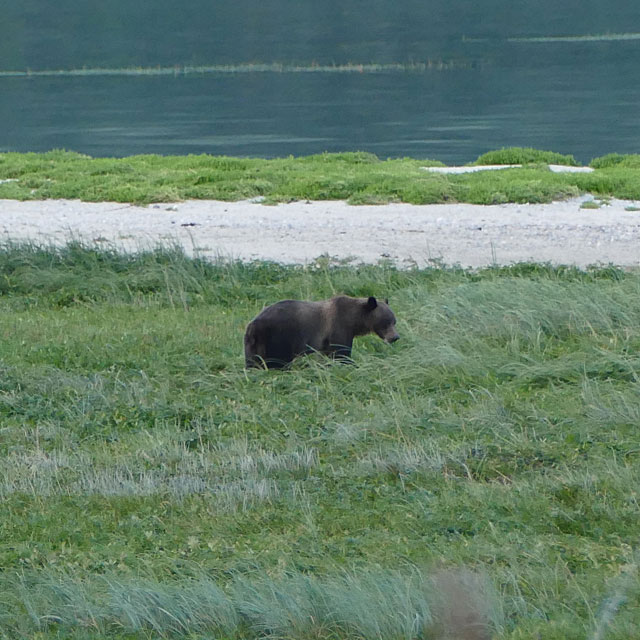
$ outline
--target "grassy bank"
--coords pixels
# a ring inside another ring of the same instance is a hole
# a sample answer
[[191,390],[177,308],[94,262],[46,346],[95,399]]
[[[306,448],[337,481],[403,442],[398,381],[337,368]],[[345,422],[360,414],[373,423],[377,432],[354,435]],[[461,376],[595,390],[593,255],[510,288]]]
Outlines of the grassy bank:
[[144,203],[197,199],[236,200],[263,196],[267,203],[305,199],[345,199],[354,204],[378,204],[397,201],[416,203],[464,202],[486,204],[509,202],[547,202],[588,192],[628,199],[640,199],[640,156],[609,155],[592,161],[593,173],[555,174],[548,170],[548,163],[575,164],[573,157],[551,152],[514,148],[485,154],[476,160],[477,164],[508,163],[525,163],[524,168],[462,175],[444,175],[425,172],[422,167],[442,164],[434,161],[408,159],[380,160],[375,155],[364,153],[327,154],[296,158],[270,159],[193,156],[168,157],[147,155],[119,159],[95,158],[62,151],[38,154],[0,153],[0,198],[21,199],[69,198],[91,201],[110,201]]
[[[60,250],[5,244],[0,253],[0,628],[8,637],[219,637],[433,639],[465,618],[489,626],[497,639],[631,638],[640,635],[637,552],[640,392],[640,275],[605,269],[587,272],[530,265],[471,272],[439,269],[399,271],[385,265],[356,268],[334,267],[324,262],[303,268],[268,264],[204,263],[170,249],[130,256],[72,245]],[[323,359],[304,358],[289,372],[243,371],[241,349],[244,325],[264,304],[286,297],[318,299],[337,293],[387,296],[399,319],[400,342],[390,347],[372,336],[355,340],[355,366],[328,365]]]

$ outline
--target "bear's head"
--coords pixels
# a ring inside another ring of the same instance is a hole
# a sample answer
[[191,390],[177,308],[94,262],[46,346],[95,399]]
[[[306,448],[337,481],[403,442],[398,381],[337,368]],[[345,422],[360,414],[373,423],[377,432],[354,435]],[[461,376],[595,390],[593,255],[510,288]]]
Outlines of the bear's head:
[[367,299],[365,304],[366,322],[368,328],[387,343],[392,343],[400,338],[396,330],[396,319],[394,314],[388,305],[388,301],[381,301],[372,296]]

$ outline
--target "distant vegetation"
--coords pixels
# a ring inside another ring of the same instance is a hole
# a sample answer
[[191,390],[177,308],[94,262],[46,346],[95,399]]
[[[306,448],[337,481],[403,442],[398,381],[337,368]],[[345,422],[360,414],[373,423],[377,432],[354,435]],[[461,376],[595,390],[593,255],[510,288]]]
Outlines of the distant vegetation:
[[559,153],[548,151],[544,151],[531,148],[512,147],[488,152],[480,156],[473,164],[478,165],[505,164],[553,164],[560,165],[577,166],[578,164],[572,155],[564,155]]
[[594,173],[587,174],[556,174],[549,171],[546,164],[576,165],[574,157],[535,149],[509,148],[481,155],[474,164],[512,163],[523,164],[522,168],[462,175],[436,175],[424,171],[423,167],[443,164],[434,160],[398,159],[381,160],[369,152],[341,153],[271,159],[201,156],[167,156],[145,155],[122,158],[94,158],[66,151],[54,151],[47,153],[0,153],[0,198],[31,199],[62,198],[141,203],[164,202],[191,199],[236,200],[259,197],[267,203],[308,199],[321,200],[344,199],[353,204],[382,204],[388,202],[428,203],[463,202],[486,204],[510,202],[546,202],[578,195],[583,192],[629,199],[640,199],[640,163],[637,156],[610,155],[593,160]]
[[627,154],[627,155],[612,153],[599,158],[594,159],[591,163],[592,168],[609,168],[614,167],[623,168],[621,167],[629,168],[640,169],[640,155],[636,154]]
[[[319,640],[423,640],[447,637],[516,639],[621,640],[640,636],[637,538],[640,437],[640,275],[610,268],[588,270],[528,264],[470,272],[458,269],[397,270],[388,264],[345,268],[321,259],[307,267],[200,261],[169,247],[133,256],[71,244],[61,249],[5,244],[0,249],[0,622],[3,637],[143,639],[154,637]],[[355,340],[355,366],[332,365],[322,358],[301,358],[289,372],[243,371],[242,336],[246,323],[266,304],[282,298],[320,299],[336,294],[389,296],[403,338],[391,348],[372,336]],[[377,166],[371,157],[349,155],[342,166]],[[92,162],[55,153],[36,162]]]
[[68,69],[19,70],[0,70],[0,78],[27,77],[71,77],[102,76],[166,76],[216,74],[261,73],[352,73],[423,72],[433,70],[448,70],[473,66],[468,62],[455,60],[429,59],[421,62],[391,63],[353,63],[320,65],[316,63],[300,64],[287,64],[271,62],[265,63],[248,63],[221,65],[177,65],[166,67],[100,67]]

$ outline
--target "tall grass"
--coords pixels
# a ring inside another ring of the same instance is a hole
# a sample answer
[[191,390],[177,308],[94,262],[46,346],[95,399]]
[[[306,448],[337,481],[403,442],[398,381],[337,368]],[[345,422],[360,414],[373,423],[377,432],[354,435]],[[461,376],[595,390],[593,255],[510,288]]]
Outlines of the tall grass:
[[[472,271],[453,269],[398,270],[388,264],[347,268],[322,259],[306,267],[200,261],[169,247],[130,255],[75,244],[62,248],[12,244],[0,246],[0,567],[0,629],[10,637],[124,637],[331,638],[487,638],[629,638],[640,634],[636,561],[639,468],[640,275],[611,267],[587,270],[528,264]],[[337,366],[320,357],[300,358],[288,372],[244,371],[242,355],[243,327],[265,304],[284,298],[321,299],[337,293],[389,297],[402,339],[391,347],[372,336],[356,339],[353,366]]]

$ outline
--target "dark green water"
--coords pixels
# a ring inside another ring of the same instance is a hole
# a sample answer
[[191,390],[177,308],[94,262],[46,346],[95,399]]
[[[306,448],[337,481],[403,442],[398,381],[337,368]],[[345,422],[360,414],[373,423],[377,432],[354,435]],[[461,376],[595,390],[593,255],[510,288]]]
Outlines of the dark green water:
[[[448,163],[468,162],[487,150],[508,146],[530,146],[573,154],[583,162],[612,151],[631,153],[640,151],[640,2],[583,0],[571,2],[484,0],[415,1],[354,0],[315,2],[300,0],[151,1],[61,2],[0,0],[0,150],[33,151],[64,148],[99,156],[202,153],[273,157],[345,150],[369,150],[382,157],[405,156],[440,159]],[[298,65],[297,70],[220,69],[248,63]],[[215,66],[219,71],[182,73],[185,66]],[[155,71],[158,75],[126,74],[130,68]],[[112,75],[94,75],[92,69],[113,69]],[[62,72],[56,76],[37,75],[45,69]],[[2,72],[32,72],[28,75],[4,76]],[[345,71],[334,71],[332,65],[350,65]],[[175,68],[174,74],[160,74],[160,68]],[[85,69],[84,76],[68,72]],[[415,64],[431,61],[431,68]]]

